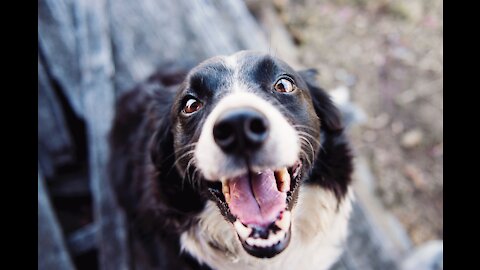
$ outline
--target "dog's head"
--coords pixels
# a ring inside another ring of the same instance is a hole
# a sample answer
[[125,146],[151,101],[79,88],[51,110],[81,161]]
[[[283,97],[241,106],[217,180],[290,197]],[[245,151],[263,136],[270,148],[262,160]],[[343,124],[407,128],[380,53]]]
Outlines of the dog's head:
[[311,71],[297,72],[284,62],[267,54],[243,51],[227,57],[216,57],[203,62],[189,72],[173,102],[171,120],[176,167],[181,176],[193,185],[206,186],[211,200],[215,201],[224,217],[232,224],[244,249],[250,254],[257,257],[272,257],[284,250],[289,244],[292,222],[291,216],[299,190],[299,184],[309,175],[321,146],[321,129],[333,131],[341,129],[338,113],[325,93],[310,83]]

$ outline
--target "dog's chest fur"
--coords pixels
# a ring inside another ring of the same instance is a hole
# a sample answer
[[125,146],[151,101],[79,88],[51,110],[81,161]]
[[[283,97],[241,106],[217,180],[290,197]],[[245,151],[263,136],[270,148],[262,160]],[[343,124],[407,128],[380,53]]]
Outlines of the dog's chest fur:
[[351,209],[351,203],[354,197],[351,189],[340,204],[333,193],[316,185],[306,185],[301,188],[297,204],[293,209],[292,232],[291,241],[287,249],[272,259],[259,259],[247,254],[241,246],[231,224],[225,220],[213,202],[208,202],[204,211],[200,214],[198,223],[186,232],[181,235],[181,242],[182,250],[189,253],[201,263],[206,264],[214,269],[260,269],[264,270],[271,269],[328,269],[338,258],[342,251],[342,245],[347,235],[348,219]]

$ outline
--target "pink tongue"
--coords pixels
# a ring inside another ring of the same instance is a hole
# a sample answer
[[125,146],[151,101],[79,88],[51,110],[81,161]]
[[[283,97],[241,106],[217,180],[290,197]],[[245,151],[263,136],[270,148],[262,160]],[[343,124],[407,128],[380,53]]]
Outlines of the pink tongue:
[[239,218],[242,223],[247,224],[253,224],[261,226],[266,226],[275,221],[279,213],[286,208],[286,194],[278,191],[276,181],[274,176],[274,172],[270,170],[266,170],[260,174],[252,173],[252,180],[250,184],[248,174],[230,179],[229,184],[231,198],[229,205],[231,213]]

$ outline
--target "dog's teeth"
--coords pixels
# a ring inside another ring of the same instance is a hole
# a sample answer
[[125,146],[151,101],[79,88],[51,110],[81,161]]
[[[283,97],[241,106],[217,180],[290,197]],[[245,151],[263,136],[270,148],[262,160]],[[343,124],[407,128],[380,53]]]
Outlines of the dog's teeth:
[[245,226],[238,220],[237,219],[234,223],[234,226],[239,236],[243,239],[247,239],[247,237],[251,234],[252,230],[251,228]]
[[257,239],[256,245],[260,247],[265,247],[267,243],[262,239]]
[[296,178],[299,173],[301,165],[302,164],[298,164],[295,168],[292,175],[294,179],[295,178]]
[[270,240],[271,244],[274,244],[280,240],[279,236],[279,232],[277,232],[277,233],[272,236],[271,236],[269,240]]
[[277,187],[280,192],[285,192],[289,190],[290,190],[290,176],[286,168],[285,167],[281,169],[276,171],[275,172],[275,176],[277,180]]
[[[265,248],[266,247],[271,247],[278,244],[283,241],[286,237],[286,231],[281,230],[276,233],[270,232],[270,233],[267,239],[259,238],[247,237],[244,241],[249,245],[255,247]],[[243,226],[241,224],[237,226]]]
[[222,180],[222,191],[224,195],[225,199],[228,205],[230,202],[230,190],[228,182],[228,180]]
[[291,217],[291,212],[289,211],[284,211],[282,215],[281,219],[277,220],[275,223],[278,227],[284,231],[288,231],[290,225]]
[[255,238],[248,238],[247,241],[248,244],[252,246],[259,246],[259,244],[260,240]]
[[225,200],[227,204],[230,204],[230,198],[231,200],[230,196],[230,193],[224,193]]

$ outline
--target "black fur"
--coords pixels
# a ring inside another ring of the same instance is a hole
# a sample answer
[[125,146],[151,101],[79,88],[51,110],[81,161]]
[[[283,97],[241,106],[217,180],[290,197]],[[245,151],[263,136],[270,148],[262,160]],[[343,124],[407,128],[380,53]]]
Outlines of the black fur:
[[318,184],[327,189],[333,190],[338,200],[341,201],[346,193],[351,181],[351,174],[353,170],[352,157],[351,151],[344,130],[339,110],[334,105],[326,92],[317,85],[315,78],[317,74],[316,70],[311,69],[299,72],[307,84],[311,94],[315,110],[321,122],[321,134],[322,148],[319,152],[307,183]]
[[[120,97],[110,139],[111,144],[110,175],[120,205],[125,209],[131,226],[130,231],[131,243],[141,243],[136,247],[143,250],[137,259],[141,257],[154,269],[203,269],[189,255],[179,255],[179,235],[197,222],[196,215],[201,212],[209,197],[207,183],[191,168],[185,176],[180,171],[186,167],[188,155],[176,163],[177,158],[191,149],[181,149],[181,147],[197,140],[205,118],[225,92],[214,90],[224,87],[223,77],[228,76],[231,71],[213,61],[207,62],[192,69],[189,73],[185,70],[175,71],[160,71],[131,91]],[[317,86],[314,79],[315,73],[310,70],[297,73],[284,63],[269,57],[260,57],[253,55],[243,60],[249,63],[241,72],[245,79],[256,92],[278,106],[286,118],[312,128],[306,131],[323,142],[322,149],[317,145],[315,162],[311,167],[306,165],[304,181],[310,185],[320,185],[325,188],[333,190],[340,201],[344,197],[350,182],[350,176],[352,169],[351,156],[338,111],[323,90]],[[296,96],[274,95],[268,90],[273,79],[286,72],[292,76],[299,88],[305,89]],[[210,104],[190,118],[180,116],[183,104],[189,95],[208,100]],[[197,179],[196,186],[186,179]],[[312,154],[310,149],[304,148],[307,155]],[[166,254],[162,258],[158,258],[159,254]],[[320,128],[317,122],[319,118]]]

